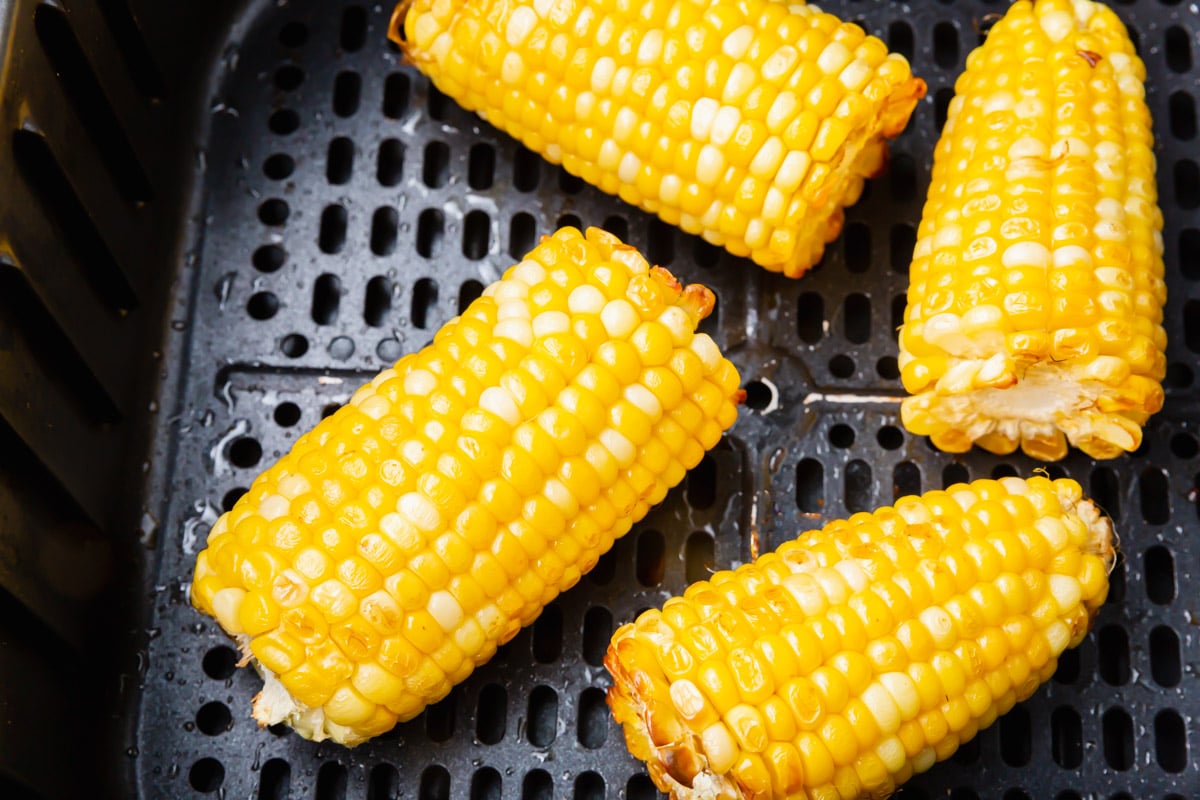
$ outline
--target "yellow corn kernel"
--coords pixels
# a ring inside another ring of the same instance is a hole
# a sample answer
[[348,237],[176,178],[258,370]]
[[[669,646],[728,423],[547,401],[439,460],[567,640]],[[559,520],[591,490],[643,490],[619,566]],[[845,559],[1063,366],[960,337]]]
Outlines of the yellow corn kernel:
[[[539,0],[448,5],[440,0],[405,0],[398,5],[389,34],[442,91],[573,174],[763,266],[796,278],[819,260],[825,244],[839,233],[842,207],[857,200],[863,179],[879,169],[886,140],[899,134],[926,89],[901,56],[889,55],[883,42],[826,14],[801,6],[780,7],[768,0],[709,7],[698,16],[667,0],[638,4],[606,0],[586,6],[587,19],[603,20],[594,31],[590,23],[562,26]],[[796,214],[784,218],[786,209],[803,197]],[[614,308],[605,325],[622,321]],[[564,15],[576,14],[573,4],[560,7]],[[646,28],[648,17],[661,20]]]
[[[614,678],[608,701],[634,755],[645,761],[658,788],[681,798],[689,795],[678,770],[685,763],[705,770],[707,785],[764,786],[760,791],[835,798],[887,795],[912,775],[945,758],[1049,677],[1062,650],[1079,642],[1107,593],[1106,575],[1114,560],[1112,528],[1074,481],[1039,478],[984,480],[901,500],[897,506],[836,521],[732,571],[721,571],[615,632],[604,663]],[[1012,549],[1023,550],[1020,574],[999,571]],[[701,664],[693,673],[673,669],[683,663]]]
[[[736,418],[737,375],[710,340],[694,332],[714,304],[707,289],[683,286],[608,233],[565,229],[548,238],[421,350],[405,357],[355,393],[346,408],[322,422],[254,483],[255,488],[215,525],[208,547],[198,556],[192,598],[230,633],[247,637],[249,651],[292,695],[293,704],[283,709],[278,691],[263,692],[255,701],[255,718],[270,724],[284,719],[306,736],[355,744],[442,697],[567,588],[681,477],[679,439],[714,424],[718,434]],[[770,687],[770,676],[753,657],[724,683],[723,713],[748,697],[759,700]],[[574,320],[598,317],[603,337],[592,343],[572,334]],[[738,735],[753,738],[768,724],[739,718]]]
[[[1157,206],[1150,118],[1144,102],[1144,70],[1117,15],[1099,2],[1015,2],[969,59],[935,154],[929,194],[913,257],[906,320],[899,334],[901,378],[910,395],[900,406],[904,425],[946,451],[965,451],[975,444],[1001,454],[1020,448],[1035,459],[1058,460],[1073,445],[1095,458],[1111,458],[1138,447],[1146,418],[1161,409],[1164,370],[1162,214]],[[1124,109],[1109,125],[1096,124],[1097,109]],[[1037,96],[1019,100],[1011,89],[1018,83]]]

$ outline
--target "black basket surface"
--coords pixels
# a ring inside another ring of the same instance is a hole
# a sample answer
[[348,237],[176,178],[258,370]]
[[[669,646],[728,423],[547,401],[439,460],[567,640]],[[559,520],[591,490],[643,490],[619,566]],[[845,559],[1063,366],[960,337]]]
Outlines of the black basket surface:
[[[955,79],[998,4],[833,0],[826,9],[859,22],[910,58],[930,91],[893,147],[888,172],[872,181],[819,268],[798,282],[773,275],[670,228],[550,166],[434,90],[384,40],[390,4],[364,5],[353,0],[284,0],[256,6],[225,49],[203,161],[199,222],[171,300],[164,367],[173,375],[161,406],[147,509],[159,528],[134,740],[126,743],[142,798],[181,797],[466,800],[656,797],[641,765],[630,757],[602,699],[610,680],[600,661],[613,628],[708,573],[747,560],[753,536],[767,549],[831,519],[892,502],[897,496],[984,476],[1027,475],[1040,465],[1022,456],[942,454],[899,425],[895,329],[902,317],[908,268],[934,146]],[[260,683],[252,671],[235,669],[236,653],[220,629],[186,602],[191,566],[211,523],[240,496],[254,476],[383,366],[416,349],[545,234],[564,224],[605,226],[684,279],[710,285],[720,305],[704,326],[741,369],[749,396],[736,425],[714,452],[574,588],[445,700],[415,720],[353,751],[254,726],[248,706]],[[1189,4],[1138,0],[1118,6],[1146,60],[1166,226],[1169,356],[1167,401],[1136,453],[1099,465],[1075,452],[1048,471],[1077,478],[1117,521],[1123,549],[1108,602],[1083,646],[1063,658],[1054,680],[952,758],[911,782],[898,796],[987,800],[1200,797],[1200,527],[1195,500],[1199,475],[1196,375],[1200,367],[1200,190],[1195,141],[1200,18]]]

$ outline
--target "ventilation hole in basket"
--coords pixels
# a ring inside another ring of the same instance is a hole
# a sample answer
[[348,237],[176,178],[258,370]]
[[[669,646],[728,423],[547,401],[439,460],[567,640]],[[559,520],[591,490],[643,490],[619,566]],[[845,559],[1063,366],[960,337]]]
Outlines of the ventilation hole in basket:
[[288,762],[279,758],[269,760],[263,764],[257,800],[287,800],[290,795],[290,785],[291,771]]
[[1192,58],[1190,46],[1190,36],[1186,29],[1178,25],[1172,25],[1167,30],[1165,36],[1165,47],[1166,61],[1168,68],[1177,73],[1188,73],[1192,67]]
[[853,359],[845,355],[838,355],[830,359],[828,366],[830,373],[836,378],[843,379],[850,378],[854,373],[856,368]]
[[285,136],[293,133],[300,127],[300,118],[296,111],[289,109],[280,109],[272,114],[268,120],[268,127],[270,131],[278,135]]
[[871,333],[871,304],[866,295],[855,293],[846,297],[844,304],[844,333],[847,340],[856,344],[862,344],[869,340]]
[[969,481],[969,474],[966,466],[960,463],[953,463],[945,466],[942,471],[942,476],[943,490],[959,483],[965,483]]
[[606,607],[594,606],[585,613],[583,620],[581,650],[584,661],[593,666],[601,666],[612,634],[613,622],[612,614]]
[[1179,160],[1174,167],[1174,180],[1176,201],[1180,207],[1190,210],[1200,206],[1200,170],[1195,162],[1188,160]]
[[319,325],[332,325],[337,321],[342,290],[340,278],[333,274],[327,273],[318,277],[314,283],[311,311],[311,316],[314,322]]
[[757,380],[748,382],[742,389],[745,393],[744,404],[747,408],[757,411],[762,411],[768,408],[777,397],[777,393],[766,383]]
[[450,786],[451,780],[449,772],[443,767],[438,764],[425,768],[422,773],[418,791],[418,800],[450,800]]
[[940,22],[933,28],[933,52],[935,63],[944,69],[951,69],[958,65],[959,57],[959,40],[957,28],[951,22]]
[[338,137],[331,141],[327,151],[326,170],[326,178],[328,183],[332,185],[342,185],[347,183],[351,180],[356,154],[355,145],[351,139],[344,137]]
[[695,237],[693,243],[693,259],[698,266],[704,268],[711,268],[717,265],[720,259],[722,250],[718,247],[700,238]]
[[343,14],[341,28],[340,43],[342,50],[348,53],[356,52],[362,49],[366,42],[368,30],[368,17],[367,10],[360,6],[350,6]]
[[368,781],[367,800],[392,800],[398,797],[399,777],[397,770],[393,766],[386,764],[379,764],[372,769]]
[[1051,748],[1052,756],[1056,764],[1065,769],[1076,769],[1082,762],[1083,749],[1081,720],[1076,710],[1068,706],[1060,706],[1051,714]]
[[221,762],[213,758],[202,758],[193,764],[189,771],[189,782],[194,790],[204,793],[216,792],[222,786],[225,775],[225,770]]
[[595,772],[587,771],[577,776],[574,783],[573,800],[605,800],[606,785],[602,776]]
[[606,585],[612,580],[615,575],[615,555],[612,549],[599,558],[596,564],[589,573],[589,577],[596,585]]
[[560,166],[557,171],[557,183],[561,192],[570,195],[576,194],[582,190],[585,184],[582,178],[571,174],[564,168]]
[[448,182],[449,176],[449,146],[441,141],[434,141],[427,144],[424,153],[423,170],[422,174],[425,185],[431,188],[440,188]]
[[395,251],[398,237],[399,215],[395,208],[388,206],[379,208],[373,214],[370,238],[370,246],[372,253],[378,256],[386,256],[391,254]]
[[1067,685],[1074,684],[1078,679],[1080,672],[1080,658],[1078,649],[1065,650],[1060,656],[1053,678],[1057,683]]
[[319,769],[316,786],[315,800],[346,800],[348,786],[348,776],[346,768],[337,762],[327,762]]
[[658,791],[649,777],[644,774],[638,774],[631,777],[627,783],[626,787],[625,796],[626,800],[659,800],[662,796]]
[[[202,663],[203,670],[208,677],[217,680],[225,680],[232,677],[236,670],[236,666],[239,656],[232,648],[222,645],[210,649],[203,658]],[[245,489],[235,489],[227,493],[226,497],[235,492],[245,493]],[[225,510],[228,511],[232,506],[232,502]]]
[[992,470],[991,475],[992,479],[997,480],[1006,477],[1017,477],[1018,473],[1014,466],[1006,463],[996,465]]
[[535,660],[540,663],[553,663],[559,659],[562,649],[563,615],[560,607],[553,603],[544,608],[532,627],[532,653]]
[[382,327],[385,323],[386,319],[392,308],[392,298],[394,290],[394,283],[385,276],[376,276],[369,281],[366,288],[364,307],[364,320],[371,327]]
[[472,146],[469,153],[468,166],[468,185],[474,190],[485,190],[491,188],[494,179],[495,159],[495,150],[492,145],[485,143],[479,143]]
[[685,495],[688,505],[694,509],[706,509],[711,507],[716,500],[717,478],[717,469],[715,460],[707,453],[701,460],[699,464],[687,474]]
[[1182,676],[1180,640],[1173,628],[1160,624],[1151,631],[1149,639],[1149,651],[1152,678],[1158,684],[1169,689],[1178,685]]
[[715,570],[715,543],[712,534],[706,531],[693,531],[686,541],[684,551],[685,577],[688,584],[709,578]]
[[289,334],[280,340],[280,349],[283,354],[290,358],[300,358],[306,354],[309,346],[307,338],[300,334]]
[[296,424],[301,418],[301,409],[297,404],[289,401],[286,401],[277,405],[274,411],[273,417],[276,423],[282,427],[290,427]]
[[972,765],[979,761],[980,755],[980,743],[978,738],[975,738],[970,741],[962,744],[954,754],[953,759],[956,762],[963,765]]
[[420,215],[418,219],[416,246],[418,253],[424,257],[432,259],[439,255],[444,238],[444,214],[438,209],[426,209]]
[[837,448],[845,449],[850,447],[854,444],[856,436],[853,428],[844,424],[838,424],[831,427],[828,434],[830,444]]
[[519,145],[513,156],[513,184],[515,189],[520,192],[530,192],[536,189],[539,181],[541,161],[540,157],[527,148]]
[[414,284],[411,309],[411,321],[415,327],[424,330],[434,325],[439,294],[437,283],[431,278],[422,278]]
[[893,470],[893,501],[905,496],[921,494],[921,478],[919,466],[911,462],[905,461],[897,464]]
[[489,767],[485,767],[476,771],[472,778],[470,789],[469,800],[502,800],[502,780],[499,772]]
[[483,688],[479,696],[477,709],[476,734],[480,742],[487,745],[492,745],[500,742],[504,735],[506,725],[507,695],[504,688],[496,684],[489,684]]
[[290,208],[287,202],[281,199],[275,198],[264,201],[258,208],[258,217],[261,222],[266,225],[276,227],[281,226],[285,224],[290,214]]
[[280,306],[277,296],[271,292],[257,292],[247,301],[247,313],[254,319],[262,321],[268,320],[275,316]]
[[1163,770],[1169,773],[1182,773],[1187,765],[1187,733],[1183,721],[1178,712],[1172,709],[1166,709],[1159,712],[1154,718],[1154,730],[1156,759]]
[[331,358],[337,361],[346,361],[354,354],[355,348],[354,342],[351,338],[343,336],[339,336],[330,341],[327,350]]
[[796,500],[798,508],[802,513],[813,514],[819,513],[823,510],[824,500],[824,468],[821,462],[807,457],[798,463],[796,469]]
[[1144,556],[1144,572],[1147,595],[1152,602],[1159,605],[1164,605],[1172,602],[1176,592],[1173,555],[1166,547],[1157,545],[1147,549]]
[[884,356],[876,361],[876,371],[879,376],[886,380],[899,380],[900,374],[897,360],[895,356]]
[[343,118],[351,117],[359,110],[362,90],[362,79],[358,72],[346,70],[341,72],[336,76],[334,84],[332,109],[336,115]]
[[1181,271],[1188,280],[1200,280],[1200,229],[1186,228],[1180,232],[1179,241],[1179,260]]
[[888,29],[887,38],[889,49],[900,54],[906,59],[911,61],[913,57],[914,40],[912,27],[906,22],[898,20],[891,23]]
[[927,792],[914,784],[907,784],[899,789],[895,796],[895,800],[931,800]]
[[466,311],[470,304],[481,296],[484,288],[483,284],[479,280],[469,279],[461,285],[458,297],[457,307],[457,311],[460,315]]
[[650,219],[650,227],[646,245],[646,258],[653,264],[660,266],[666,266],[674,260],[674,228],[659,219]]
[[1163,524],[1168,521],[1170,513],[1169,490],[1167,479],[1163,471],[1157,467],[1148,467],[1142,471],[1139,480],[1139,497],[1143,520],[1151,524]]
[[876,439],[879,445],[887,450],[895,450],[901,447],[904,442],[904,433],[898,428],[891,425],[881,427],[877,432]]
[[241,468],[252,468],[260,462],[263,452],[261,445],[256,439],[249,437],[239,437],[230,444],[228,453],[229,461],[235,466]]
[[342,405],[338,403],[331,403],[322,407],[321,412],[321,419],[325,419],[337,413],[341,409]]
[[452,104],[450,98],[439,90],[434,85],[429,85],[427,99],[427,110],[430,118],[435,121],[444,121],[448,115]]
[[322,213],[319,231],[318,244],[321,251],[327,254],[337,254],[343,249],[346,239],[348,220],[348,213],[346,208],[338,203],[326,207]]
[[1121,626],[1109,624],[1099,630],[1097,642],[1098,668],[1101,678],[1111,686],[1121,686],[1127,683],[1130,677],[1130,659],[1128,634]]
[[954,92],[952,88],[946,87],[938,89],[934,94],[934,124],[935,130],[939,135],[944,127],[948,116],[948,107],[954,96]]
[[[221,505],[223,511],[227,512],[231,510],[237,502],[248,490],[246,487],[236,487],[226,492],[223,496]],[[215,674],[211,677],[218,677]]]
[[514,258],[520,260],[534,247],[537,229],[535,218],[530,214],[521,212],[514,215],[510,222],[509,247],[509,254]]
[[896,332],[904,323],[904,318],[907,306],[907,297],[903,294],[893,296],[891,303],[891,330]]
[[1173,363],[1168,365],[1167,371],[1163,383],[1164,389],[1170,390],[1175,389],[1185,389],[1191,386],[1194,380],[1194,375],[1190,367],[1184,364],[1178,363]]
[[815,292],[804,292],[798,297],[797,318],[798,334],[801,340],[808,344],[816,344],[823,338],[825,325],[824,314],[824,302],[822,296]]
[[580,744],[585,748],[594,750],[600,748],[607,739],[609,714],[605,701],[605,695],[603,690],[594,687],[584,690],[580,696],[578,707],[577,737]]
[[302,46],[307,42],[308,36],[308,29],[303,23],[297,22],[289,22],[282,27],[279,34],[279,41],[284,47],[291,48],[297,48]]
[[426,708],[424,714],[426,735],[429,740],[436,743],[444,742],[450,740],[454,733],[457,708],[458,690],[452,690],[449,695],[437,703]]
[[720,334],[721,302],[721,296],[714,291],[713,298],[713,304],[708,316],[701,321],[697,328],[697,332],[705,334],[713,338],[717,338]]
[[890,233],[889,250],[889,259],[892,271],[898,274],[907,274],[911,263],[916,239],[915,229],[909,224],[898,224],[893,226]]
[[402,176],[404,156],[404,144],[396,139],[387,139],[381,143],[377,159],[377,168],[376,175],[378,183],[385,187],[393,187],[400,183]]
[[557,220],[555,227],[559,229],[566,227],[570,227],[582,230],[582,222],[579,216],[571,213],[561,215]]
[[974,790],[964,787],[958,787],[951,791],[949,795],[949,800],[979,800],[979,796]]
[[1031,800],[1030,796],[1024,791],[1020,789],[1008,789],[1003,796],[1003,800]]
[[536,747],[542,748],[547,747],[554,741],[557,731],[558,705],[558,696],[554,689],[545,685],[534,688],[529,697],[526,733],[529,742]]
[[1169,101],[1169,124],[1172,135],[1178,140],[1191,140],[1196,134],[1196,114],[1194,101],[1190,94],[1180,91],[1172,94]]
[[869,269],[871,262],[871,237],[869,228],[864,224],[855,222],[846,226],[844,237],[844,255],[847,268],[851,273],[863,273]]
[[302,84],[305,78],[305,74],[303,70],[296,65],[288,64],[279,68],[274,74],[273,81],[277,89],[286,92],[294,91]]
[[1109,585],[1108,602],[1118,604],[1124,601],[1127,581],[1126,574],[1126,564],[1127,560],[1124,554],[1118,554],[1116,561],[1109,576]]
[[917,180],[915,163],[912,157],[903,153],[895,155],[891,160],[889,169],[892,199],[899,204],[911,201],[916,196],[917,186]]
[[1173,436],[1170,441],[1170,448],[1173,455],[1181,459],[1187,460],[1195,457],[1200,450],[1200,444],[1198,444],[1196,438],[1189,434],[1183,433],[1178,433]]
[[627,242],[629,238],[629,227],[627,219],[621,216],[614,215],[606,217],[600,227],[624,242]]
[[384,116],[390,119],[400,119],[407,108],[409,100],[410,88],[409,77],[403,73],[396,72],[388,75],[385,80],[384,87],[382,109]]
[[195,719],[196,727],[203,733],[210,736],[220,735],[230,730],[233,724],[232,714],[227,706],[223,703],[214,701],[206,704],[199,709]]
[[1090,495],[1094,502],[1112,519],[1120,519],[1120,487],[1116,472],[1110,468],[1097,466],[1092,469],[1090,477]]
[[1065,790],[1055,796],[1055,800],[1082,800],[1081,796],[1076,792],[1072,790]]
[[553,800],[553,783],[551,777],[545,770],[535,769],[526,774],[522,784],[521,800]]
[[294,159],[290,156],[286,154],[277,153],[270,156],[263,162],[263,172],[265,176],[272,180],[283,180],[289,177],[293,174],[295,167]]
[[661,584],[665,575],[665,541],[662,534],[654,530],[646,530],[638,533],[635,563],[635,570],[638,581],[644,586],[653,587]]
[[471,260],[480,260],[488,254],[490,246],[491,221],[486,212],[476,209],[467,214],[464,222],[462,247],[463,255]]
[[1104,713],[1101,723],[1103,743],[1103,750],[1105,761],[1113,770],[1126,771],[1133,765],[1135,755],[1132,720],[1127,712],[1119,708],[1113,708]]

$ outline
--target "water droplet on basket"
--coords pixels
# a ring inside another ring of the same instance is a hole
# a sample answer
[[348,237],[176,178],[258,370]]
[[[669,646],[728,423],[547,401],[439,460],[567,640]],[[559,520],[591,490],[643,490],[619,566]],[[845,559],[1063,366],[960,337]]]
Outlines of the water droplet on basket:
[[125,751],[127,756],[131,758],[135,758],[139,756],[140,752],[137,747],[130,747]]

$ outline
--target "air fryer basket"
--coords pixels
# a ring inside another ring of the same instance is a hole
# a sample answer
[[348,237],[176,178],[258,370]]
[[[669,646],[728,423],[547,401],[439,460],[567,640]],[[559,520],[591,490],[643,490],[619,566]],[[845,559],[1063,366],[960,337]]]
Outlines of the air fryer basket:
[[[657,793],[611,720],[603,698],[610,679],[600,663],[613,628],[716,568],[748,560],[753,539],[765,550],[833,518],[969,478],[1029,474],[1041,465],[1022,456],[944,455],[899,425],[895,329],[902,318],[909,263],[935,143],[958,72],[1000,3],[833,0],[821,6],[861,24],[907,56],[930,87],[881,176],[872,181],[819,268],[798,282],[773,275],[668,227],[550,166],[430,87],[384,40],[391,2],[281,0],[219,7],[212,19],[233,21],[201,69],[212,69],[211,85],[188,96],[198,148],[176,147],[176,168],[197,183],[187,209],[161,222],[171,239],[153,251],[171,282],[142,347],[157,352],[157,395],[140,427],[151,439],[144,471],[133,456],[114,481],[144,490],[135,515],[144,563],[131,617],[137,632],[99,683],[119,685],[120,735],[99,745],[123,796],[447,800],[653,798]],[[544,235],[565,224],[605,226],[684,279],[711,286],[720,302],[705,326],[743,373],[748,397],[735,427],[701,465],[581,581],[444,701],[413,721],[353,751],[257,727],[247,713],[260,684],[216,624],[186,601],[192,564],[212,522],[240,496],[255,474],[382,367],[429,342],[434,332]],[[1167,799],[1200,798],[1200,546],[1197,372],[1200,368],[1200,182],[1196,151],[1197,7],[1160,0],[1127,0],[1118,6],[1147,61],[1149,106],[1154,114],[1169,288],[1167,401],[1136,453],[1099,465],[1076,452],[1047,471],[1076,478],[1116,520],[1124,555],[1092,635],[1063,659],[1054,680],[949,760],[911,782],[898,797],[997,800]],[[150,50],[177,66],[197,57],[181,22],[174,43],[150,39]],[[180,3],[178,13],[203,30],[202,3]],[[132,423],[118,427],[136,454],[139,433]],[[21,777],[0,752],[0,794],[6,772]]]

